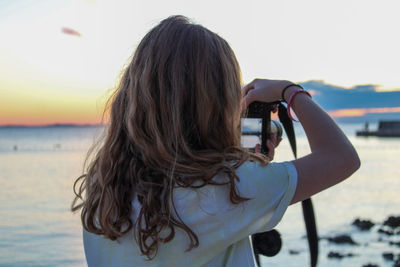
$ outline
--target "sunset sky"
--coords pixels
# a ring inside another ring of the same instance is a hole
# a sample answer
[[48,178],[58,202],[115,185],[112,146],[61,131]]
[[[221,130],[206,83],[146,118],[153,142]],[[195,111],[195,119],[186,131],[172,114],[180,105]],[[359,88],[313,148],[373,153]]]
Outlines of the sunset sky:
[[[396,0],[381,1],[353,0],[320,1],[316,0],[293,1],[257,1],[211,0],[195,1],[174,0],[168,1],[114,1],[2,0],[0,6],[0,125],[39,125],[57,123],[99,123],[106,98],[118,79],[120,71],[145,33],[162,19],[174,14],[182,14],[218,33],[230,43],[241,65],[244,81],[248,82],[257,77],[291,80],[297,82],[316,80],[350,90],[358,85],[370,85],[378,92],[400,90],[400,36],[397,32],[400,27],[400,2]],[[339,108],[329,112],[334,116],[362,116],[368,113],[400,112],[400,101],[398,106],[372,106]]]

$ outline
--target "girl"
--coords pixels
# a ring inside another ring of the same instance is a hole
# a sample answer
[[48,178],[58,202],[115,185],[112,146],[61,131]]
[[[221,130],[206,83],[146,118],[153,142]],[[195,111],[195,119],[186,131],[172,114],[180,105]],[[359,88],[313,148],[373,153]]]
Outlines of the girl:
[[[112,98],[109,123],[106,133],[84,175],[75,182],[76,196],[72,206],[73,211],[80,210],[84,230],[83,235],[86,258],[89,266],[255,266],[249,235],[274,229],[289,205],[305,199],[349,177],[360,165],[357,154],[349,141],[329,116],[298,86],[287,81],[256,79],[241,90],[241,77],[238,63],[233,52],[225,40],[202,26],[190,23],[185,17],[175,16],[166,19],[150,31],[141,41]],[[257,153],[252,153],[240,146],[241,129],[240,120],[241,112],[253,101],[273,102],[278,100],[289,101],[307,135],[311,150],[309,155],[291,162],[270,163],[277,140],[268,144],[271,153],[269,158]]]

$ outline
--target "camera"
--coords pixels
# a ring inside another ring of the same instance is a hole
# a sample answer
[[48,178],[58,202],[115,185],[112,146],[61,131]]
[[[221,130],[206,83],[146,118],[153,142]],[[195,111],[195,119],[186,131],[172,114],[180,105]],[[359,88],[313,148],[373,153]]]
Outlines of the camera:
[[275,120],[271,120],[271,113],[276,107],[276,103],[253,102],[249,106],[245,118],[242,118],[242,146],[247,147],[249,150],[254,152],[255,145],[261,142],[261,153],[267,155],[268,153],[267,141],[270,137],[271,133],[275,135],[276,139],[282,137],[283,130],[282,126],[279,122]]
[[[267,141],[270,137],[271,132],[276,138],[280,138],[283,132],[283,128],[279,122],[271,119],[271,112],[275,110],[277,103],[272,103],[254,102],[249,105],[245,118],[242,118],[242,145],[254,153],[255,145],[261,142],[261,153],[268,155]],[[267,232],[254,234],[252,236],[252,240],[253,250],[256,257],[257,265],[260,266],[260,261],[259,256],[260,254],[271,257],[277,254],[281,250],[282,242],[279,232],[275,230],[272,230]]]

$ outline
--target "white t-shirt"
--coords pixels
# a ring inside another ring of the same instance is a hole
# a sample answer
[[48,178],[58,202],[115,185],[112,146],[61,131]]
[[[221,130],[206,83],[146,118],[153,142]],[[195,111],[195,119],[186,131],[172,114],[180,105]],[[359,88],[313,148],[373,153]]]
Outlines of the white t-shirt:
[[[198,237],[199,241],[199,246],[187,252],[189,241],[187,234],[179,228],[175,228],[175,236],[170,242],[159,244],[157,256],[149,262],[141,253],[131,231],[117,241],[112,241],[102,236],[83,231],[83,236],[86,258],[89,266],[205,266],[209,267],[232,266],[255,266],[255,261],[249,236],[254,233],[268,231],[274,228],[281,219],[294,195],[297,184],[297,171],[292,163],[269,163],[266,167],[256,162],[246,162],[237,169],[236,173],[240,178],[240,182],[236,182],[239,196],[252,198],[237,205],[231,203],[229,199],[229,186],[218,186],[208,185],[198,189],[184,188],[174,189],[174,199],[177,210],[185,224],[191,228]],[[136,198],[132,203],[135,212],[141,208]],[[214,179],[221,179],[220,174]]]

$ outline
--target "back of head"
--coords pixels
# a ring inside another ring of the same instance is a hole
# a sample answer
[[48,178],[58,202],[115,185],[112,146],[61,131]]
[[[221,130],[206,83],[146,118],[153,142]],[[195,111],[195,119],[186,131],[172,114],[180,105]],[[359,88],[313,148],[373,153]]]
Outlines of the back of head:
[[222,38],[199,25],[191,24],[185,17],[175,16],[164,20],[147,34],[139,45],[131,63],[126,71],[120,88],[113,105],[112,116],[119,114],[134,143],[142,150],[145,162],[150,161],[158,166],[163,165],[170,166],[177,154],[190,160],[195,160],[198,152],[206,150],[211,150],[221,152],[227,147],[239,145],[238,121],[233,119],[239,117],[240,103],[240,70],[234,55],[228,44]]
[[[174,227],[179,227],[187,232],[192,249],[198,244],[197,235],[178,218],[173,218],[171,210],[174,206],[172,194],[174,186],[191,187],[196,182],[200,181],[202,186],[213,183],[212,178],[221,171],[227,174],[226,184],[230,185],[230,199],[234,204],[246,200],[236,193],[234,180],[238,178],[233,170],[250,158],[258,158],[240,147],[240,122],[241,80],[239,66],[233,53],[227,42],[216,34],[201,26],[190,23],[186,17],[174,16],[164,20],[150,31],[141,41],[130,63],[123,73],[120,83],[112,99],[109,123],[105,139],[87,170],[87,174],[82,176],[83,181],[73,205],[73,211],[82,208],[82,221],[86,230],[115,240],[135,227],[137,234],[136,238],[142,253],[150,258],[156,254],[159,242],[169,242],[174,236]],[[131,201],[136,195],[142,207],[137,222],[132,222],[130,216],[132,212]],[[169,236],[163,238],[159,237],[160,229],[170,229]],[[87,197],[80,206],[75,203],[78,198],[82,199],[84,189]]]

